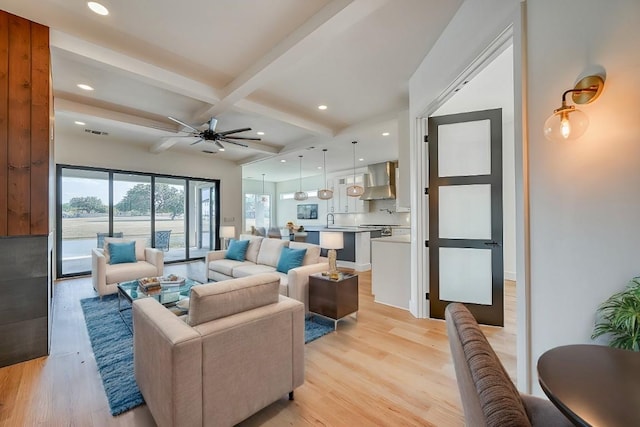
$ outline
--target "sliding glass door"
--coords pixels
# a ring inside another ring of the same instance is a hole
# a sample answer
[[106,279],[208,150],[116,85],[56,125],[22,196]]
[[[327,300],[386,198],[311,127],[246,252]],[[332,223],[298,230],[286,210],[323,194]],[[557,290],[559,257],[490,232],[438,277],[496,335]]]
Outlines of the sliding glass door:
[[57,169],[58,186],[56,251],[57,257],[57,277],[89,274],[91,269],[91,248],[104,247],[104,237],[109,236],[146,240],[148,246],[163,250],[165,263],[203,258],[208,251],[216,248],[219,223],[219,181],[133,172],[59,165]]

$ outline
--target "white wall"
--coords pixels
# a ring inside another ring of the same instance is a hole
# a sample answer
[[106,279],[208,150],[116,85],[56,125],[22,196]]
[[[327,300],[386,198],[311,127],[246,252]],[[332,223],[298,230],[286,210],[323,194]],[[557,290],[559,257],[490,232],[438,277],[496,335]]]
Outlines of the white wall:
[[[532,357],[534,361],[545,351],[559,345],[590,342],[596,307],[612,293],[621,290],[629,279],[638,274],[640,269],[640,166],[640,126],[638,100],[640,96],[640,3],[636,0],[563,0],[538,0],[528,3],[528,108],[531,184],[531,335]],[[543,122],[560,104],[562,92],[572,87],[577,78],[595,64],[606,68],[607,78],[603,93],[597,101],[581,109],[588,114],[591,124],[585,135],[574,142],[562,144],[546,141],[542,132]]]
[[55,163],[63,164],[156,173],[198,178],[220,179],[221,213],[221,225],[234,225],[239,231],[242,224],[241,167],[232,162],[215,159],[209,156],[194,156],[172,151],[168,151],[158,154],[150,153],[145,147],[106,139],[98,136],[93,136],[74,138],[64,138],[56,136],[55,143]]

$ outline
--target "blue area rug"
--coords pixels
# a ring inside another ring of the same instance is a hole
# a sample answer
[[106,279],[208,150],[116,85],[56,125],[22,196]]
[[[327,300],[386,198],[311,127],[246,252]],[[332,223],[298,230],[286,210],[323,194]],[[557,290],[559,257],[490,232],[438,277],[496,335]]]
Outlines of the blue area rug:
[[[112,415],[118,415],[144,403],[143,398],[139,390],[134,376],[133,353],[133,338],[129,328],[132,328],[132,321],[131,310],[122,311],[122,319],[118,311],[118,299],[117,294],[104,296],[102,300],[98,297],[82,299],[81,304],[84,314],[87,328],[97,365],[99,370]],[[333,330],[333,321],[316,316],[305,319],[305,344],[317,339]],[[129,304],[124,300],[122,304]]]

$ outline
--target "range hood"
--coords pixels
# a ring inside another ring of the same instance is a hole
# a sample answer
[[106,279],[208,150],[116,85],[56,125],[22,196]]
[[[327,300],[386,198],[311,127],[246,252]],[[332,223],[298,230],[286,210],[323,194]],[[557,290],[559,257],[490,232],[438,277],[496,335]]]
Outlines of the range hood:
[[384,163],[373,164],[368,166],[368,172],[365,178],[364,192],[360,200],[371,200],[396,199],[396,190],[395,177],[396,166],[395,162],[382,162]]

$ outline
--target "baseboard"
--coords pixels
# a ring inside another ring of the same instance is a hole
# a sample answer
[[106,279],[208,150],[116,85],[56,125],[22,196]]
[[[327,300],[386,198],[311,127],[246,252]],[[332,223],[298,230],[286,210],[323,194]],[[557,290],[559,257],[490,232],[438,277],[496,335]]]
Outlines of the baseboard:
[[371,269],[371,264],[369,263],[357,264],[359,263],[354,262],[338,260],[337,262],[337,266],[339,267],[351,269],[358,272],[365,271],[370,271]]
[[504,274],[504,278],[505,280],[516,281],[516,274],[515,272],[505,271]]

